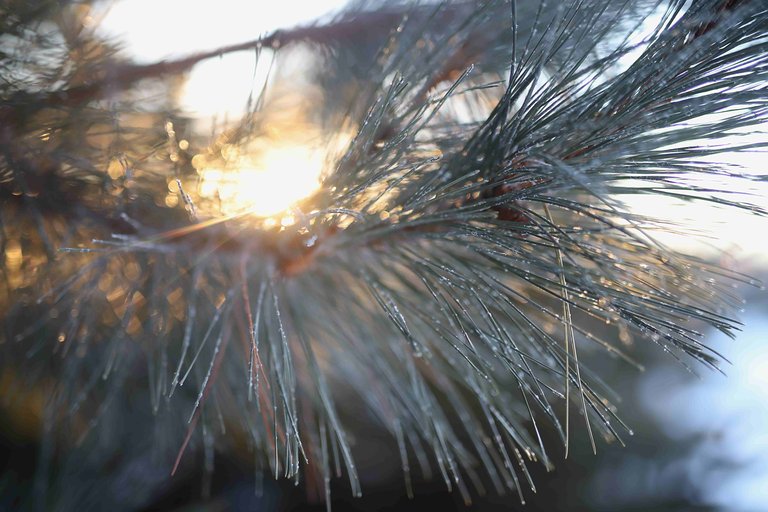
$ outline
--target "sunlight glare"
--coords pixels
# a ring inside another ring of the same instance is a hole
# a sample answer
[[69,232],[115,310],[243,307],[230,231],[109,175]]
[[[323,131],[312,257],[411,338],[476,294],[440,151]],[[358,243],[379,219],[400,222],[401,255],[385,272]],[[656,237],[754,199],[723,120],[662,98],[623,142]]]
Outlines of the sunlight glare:
[[293,204],[310,195],[318,189],[325,161],[323,152],[306,146],[285,145],[268,149],[259,158],[241,157],[235,169],[208,168],[202,170],[199,188],[201,196],[209,198],[217,197],[221,204],[221,213],[225,215],[252,214],[257,217],[268,217],[276,215],[290,208]]

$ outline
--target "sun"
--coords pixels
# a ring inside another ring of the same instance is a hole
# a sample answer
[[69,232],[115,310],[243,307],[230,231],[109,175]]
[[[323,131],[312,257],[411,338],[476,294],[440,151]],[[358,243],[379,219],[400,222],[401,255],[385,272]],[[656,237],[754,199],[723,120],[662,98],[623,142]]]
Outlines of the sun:
[[249,214],[260,218],[273,217],[287,211],[297,202],[309,196],[319,188],[325,164],[325,153],[313,147],[298,145],[283,145],[268,149],[256,157],[250,156],[239,156],[234,164],[223,168],[211,167],[200,170],[199,194],[205,198],[218,198],[220,214],[227,216]]

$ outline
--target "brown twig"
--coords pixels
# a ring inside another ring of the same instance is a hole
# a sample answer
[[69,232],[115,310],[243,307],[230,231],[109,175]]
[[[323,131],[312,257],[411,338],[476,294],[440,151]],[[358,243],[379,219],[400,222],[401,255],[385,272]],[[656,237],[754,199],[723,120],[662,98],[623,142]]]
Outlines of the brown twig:
[[[381,10],[372,12],[356,13],[327,24],[310,26],[278,31],[246,42],[225,46],[173,60],[164,60],[150,64],[116,64],[105,77],[93,82],[52,92],[44,92],[33,95],[18,95],[0,106],[0,122],[6,124],[14,119],[14,105],[28,106],[33,103],[37,108],[54,107],[73,107],[97,100],[129,88],[141,80],[183,73],[203,61],[228,54],[262,48],[274,49],[297,42],[328,44],[346,39],[357,39],[389,33],[403,18],[404,12],[396,10]],[[448,9],[448,14],[453,18],[462,4]]]

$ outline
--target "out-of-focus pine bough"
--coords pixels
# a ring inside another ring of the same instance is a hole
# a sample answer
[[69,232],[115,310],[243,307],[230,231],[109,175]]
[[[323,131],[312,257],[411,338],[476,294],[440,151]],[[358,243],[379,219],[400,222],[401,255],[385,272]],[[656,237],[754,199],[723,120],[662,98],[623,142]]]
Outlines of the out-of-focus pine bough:
[[[136,396],[148,397],[159,427],[154,444],[172,445],[182,467],[190,445],[201,445],[211,468],[213,447],[246,443],[265,473],[304,480],[328,498],[331,477],[346,474],[354,494],[362,493],[354,458],[366,437],[355,429],[359,415],[372,417],[395,438],[408,491],[412,472],[438,475],[469,502],[473,491],[526,494],[529,463],[553,464],[539,430],[552,427],[567,445],[577,417],[593,438],[618,439],[626,431],[599,377],[578,361],[580,352],[597,345],[632,364],[632,344],[654,342],[686,365],[692,360],[716,367],[719,357],[705,346],[699,331],[708,325],[730,334],[736,326],[732,285],[740,275],[670,251],[654,241],[654,232],[676,228],[666,220],[634,216],[620,204],[621,194],[668,195],[766,213],[763,209],[699,184],[708,175],[732,183],[749,178],[729,167],[703,162],[712,155],[761,145],[717,146],[718,139],[767,121],[768,7],[763,1],[715,0],[658,2],[581,0],[422,4],[364,4],[311,27],[278,32],[244,44],[154,65],[128,64],[81,22],[88,4],[53,2],[3,2],[0,42],[0,184],[2,240],[3,370],[48,389],[46,456],[65,430],[78,442],[132,420]],[[307,48],[322,63],[313,71],[324,96],[315,118],[329,141],[344,130],[354,136],[324,176],[318,192],[292,207],[294,222],[276,226],[245,211],[225,215],[202,211],[192,154],[221,158],[227,147],[246,149],[268,129],[264,97],[256,91],[242,120],[210,141],[193,135],[184,113],[172,108],[174,78],[211,56],[247,49],[269,59],[295,47]],[[604,339],[594,328],[605,323],[619,326],[619,339]],[[159,460],[160,476],[171,471],[173,461]],[[190,141],[188,150],[178,148],[182,135]]]

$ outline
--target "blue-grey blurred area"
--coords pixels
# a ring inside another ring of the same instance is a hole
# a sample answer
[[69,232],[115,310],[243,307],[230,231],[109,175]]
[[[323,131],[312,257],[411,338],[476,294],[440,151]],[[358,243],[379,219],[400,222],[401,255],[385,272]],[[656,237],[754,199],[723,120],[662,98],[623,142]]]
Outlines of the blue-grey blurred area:
[[[724,375],[706,372],[697,377],[683,371],[671,361],[659,360],[644,374],[636,378],[623,408],[635,424],[642,423],[637,436],[623,452],[606,454],[597,461],[590,483],[588,500],[592,507],[601,510],[651,510],[655,506],[673,502],[719,510],[759,511],[768,509],[768,342],[768,296],[764,290],[754,290],[748,294],[741,320],[745,325],[734,341],[719,333],[710,333],[708,343],[731,362],[723,366]],[[763,270],[762,283],[767,279]]]

